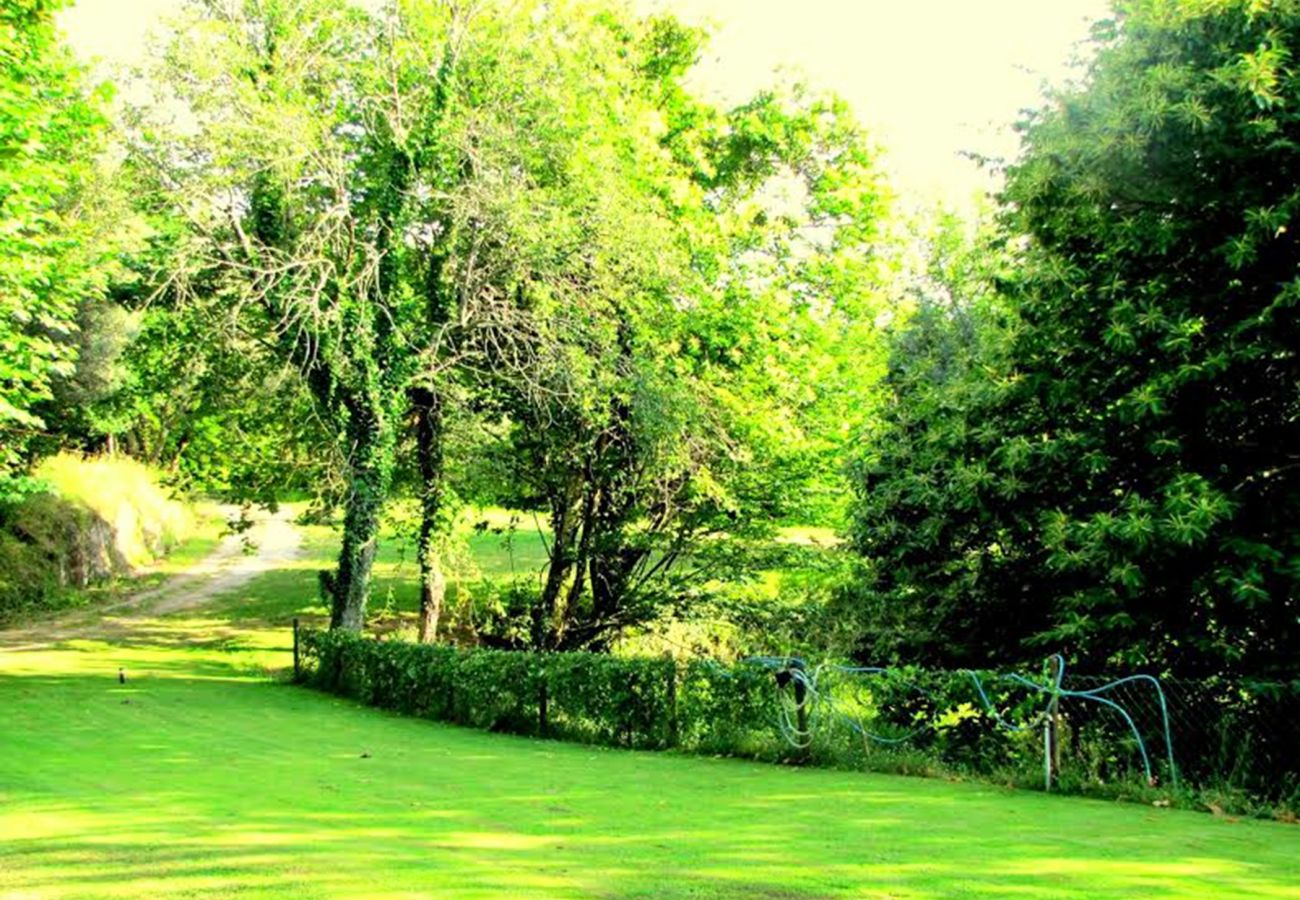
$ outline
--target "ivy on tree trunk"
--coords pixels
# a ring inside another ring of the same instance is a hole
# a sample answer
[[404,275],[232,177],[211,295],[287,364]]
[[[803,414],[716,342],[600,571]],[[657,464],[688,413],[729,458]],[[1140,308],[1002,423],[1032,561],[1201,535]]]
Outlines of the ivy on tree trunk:
[[353,445],[353,454],[349,462],[350,489],[345,504],[344,528],[332,601],[331,627],[358,631],[363,627],[379,533],[380,515],[389,490],[395,450],[395,443],[392,425],[374,403],[352,400],[347,403],[349,418],[347,431]]
[[421,521],[417,550],[420,578],[420,602],[418,626],[418,640],[423,643],[435,641],[445,593],[445,578],[442,571],[438,542],[444,503],[444,457],[442,397],[432,388],[418,388],[411,391],[411,401],[417,417],[417,440],[416,445],[420,474]]

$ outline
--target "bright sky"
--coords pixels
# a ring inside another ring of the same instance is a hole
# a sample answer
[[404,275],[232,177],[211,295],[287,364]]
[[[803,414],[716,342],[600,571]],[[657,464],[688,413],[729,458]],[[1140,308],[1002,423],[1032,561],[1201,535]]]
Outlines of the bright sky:
[[[1107,14],[1108,0],[632,0],[643,11],[667,9],[686,21],[712,25],[715,36],[695,78],[699,90],[736,102],[771,82],[780,68],[844,95],[888,155],[886,162],[901,193],[919,199],[939,197],[962,206],[985,182],[974,164],[959,156],[963,150],[995,156],[1014,156],[1016,141],[1011,127],[1022,108],[1035,104],[1042,83],[1062,81],[1076,45],[1088,32],[1088,23]],[[177,6],[177,0],[79,0],[61,19],[77,51],[113,62],[132,62],[140,54],[148,27]]]

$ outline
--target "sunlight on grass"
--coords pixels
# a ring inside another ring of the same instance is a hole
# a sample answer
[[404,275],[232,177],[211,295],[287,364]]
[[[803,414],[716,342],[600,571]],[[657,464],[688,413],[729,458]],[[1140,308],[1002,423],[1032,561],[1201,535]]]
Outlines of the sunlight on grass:
[[0,706],[5,722],[5,749],[0,755],[0,896],[400,896],[454,893],[458,896],[824,897],[829,896],[1300,896],[1300,829],[1254,821],[1231,824],[1204,815],[1009,791],[986,786],[611,750],[481,733],[391,715],[267,679],[291,665],[289,620],[325,614],[315,595],[315,571],[331,561],[332,534],[309,528],[302,555],[196,611],[139,619],[109,619],[100,639],[0,651]]
[[1163,862],[1151,860],[1129,861],[1108,861],[1101,863],[1095,860],[1073,859],[1034,859],[1031,869],[1027,862],[1018,862],[999,865],[1000,871],[1011,873],[1035,873],[1078,874],[1087,873],[1099,868],[1111,874],[1139,878],[1151,878],[1163,876],[1200,877],[1240,873],[1247,871],[1252,867],[1248,864],[1237,863],[1219,859],[1188,858],[1174,862]]
[[833,528],[826,527],[801,525],[799,526],[783,526],[778,531],[777,538],[778,542],[809,546],[833,547],[840,545],[842,541]]
[[220,544],[227,526],[226,512],[217,503],[201,502],[192,507],[192,524],[187,537],[164,557],[151,565],[148,570],[150,574],[174,575],[187,572],[210,555]]

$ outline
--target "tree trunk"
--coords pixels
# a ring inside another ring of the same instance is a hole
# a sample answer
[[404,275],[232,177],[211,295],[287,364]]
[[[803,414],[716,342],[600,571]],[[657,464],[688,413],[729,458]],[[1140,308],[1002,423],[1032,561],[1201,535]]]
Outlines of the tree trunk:
[[538,605],[533,640],[534,645],[546,649],[556,649],[562,630],[556,620],[557,609],[564,586],[573,567],[576,532],[575,513],[573,506],[572,489],[567,488],[564,495],[552,499],[552,538],[550,558],[546,578]]
[[419,626],[418,639],[419,643],[432,643],[436,641],[440,616],[445,593],[446,581],[440,565],[439,554],[436,549],[430,549],[427,553],[427,557],[422,555],[420,562],[421,568]]
[[349,493],[346,501],[344,527],[337,576],[334,582],[331,621],[331,629],[362,630],[369,596],[373,563],[377,547],[380,515],[388,492],[394,453],[394,440],[391,426],[376,405],[352,398],[346,404],[349,413],[347,430],[352,449],[349,465]]
[[577,543],[576,555],[573,561],[574,576],[568,592],[568,596],[563,613],[566,630],[579,607],[585,586],[585,579],[588,562],[591,554],[592,536],[598,526],[594,519],[595,498],[596,488],[588,477],[580,525],[580,536]]
[[444,498],[444,461],[442,403],[441,397],[431,388],[418,388],[411,391],[411,401],[417,415],[417,453],[421,479],[421,522],[417,551],[420,574],[420,603],[418,629],[418,642],[429,643],[436,641],[439,620],[445,594],[445,578],[441,569],[438,542]]

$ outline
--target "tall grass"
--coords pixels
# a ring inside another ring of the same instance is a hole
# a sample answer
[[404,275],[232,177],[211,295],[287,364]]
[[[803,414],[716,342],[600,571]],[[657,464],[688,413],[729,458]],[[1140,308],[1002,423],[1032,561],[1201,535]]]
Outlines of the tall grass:
[[43,462],[33,474],[47,488],[0,510],[0,619],[11,619],[26,612],[76,604],[87,599],[83,591],[132,573],[158,559],[188,537],[195,525],[195,517],[189,505],[170,496],[160,485],[158,474],[137,461],[119,457],[82,457],[62,453]]
[[146,465],[126,457],[82,457],[64,453],[45,460],[36,471],[38,478],[49,483],[58,497],[83,507],[112,528],[118,552],[129,567],[134,568],[149,564],[184,540],[194,528],[194,517],[190,506],[174,498],[160,484],[159,474]]

